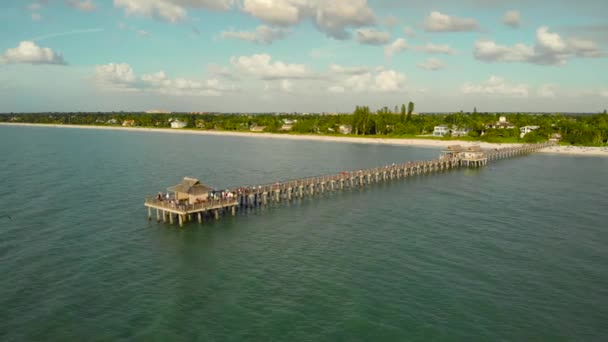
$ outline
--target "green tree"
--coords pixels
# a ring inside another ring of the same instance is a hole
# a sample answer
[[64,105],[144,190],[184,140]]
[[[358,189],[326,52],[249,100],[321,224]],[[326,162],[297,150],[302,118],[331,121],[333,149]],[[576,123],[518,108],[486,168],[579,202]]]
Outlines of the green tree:
[[406,120],[407,121],[409,122],[411,119],[412,114],[414,110],[414,104],[411,100],[408,104],[408,108]]
[[477,109],[475,106],[474,109],[473,114],[477,114]]
[[400,115],[400,119],[399,121],[400,123],[404,123],[405,122],[406,114],[406,108],[405,104],[402,104],[401,109]]

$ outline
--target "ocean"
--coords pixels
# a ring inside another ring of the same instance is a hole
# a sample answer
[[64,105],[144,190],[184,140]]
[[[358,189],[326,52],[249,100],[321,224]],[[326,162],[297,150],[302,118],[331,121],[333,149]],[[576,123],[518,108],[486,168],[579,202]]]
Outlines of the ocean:
[[429,176],[421,176],[259,208],[211,222],[187,224],[184,228],[148,221],[143,200],[190,175],[218,188],[257,184],[377,166],[411,160],[430,159],[438,155],[438,149],[380,145],[140,132],[4,126],[0,130],[0,341],[437,341],[602,341],[608,332],[608,158],[581,157],[539,154],[499,161],[480,169],[456,170]]

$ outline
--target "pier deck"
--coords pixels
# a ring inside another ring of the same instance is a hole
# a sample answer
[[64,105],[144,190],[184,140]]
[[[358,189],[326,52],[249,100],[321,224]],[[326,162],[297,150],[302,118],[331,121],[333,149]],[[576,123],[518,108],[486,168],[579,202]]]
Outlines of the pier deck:
[[174,215],[177,216],[180,226],[189,221],[196,215],[200,224],[205,216],[211,216],[218,220],[222,213],[230,212],[234,216],[238,208],[252,208],[274,202],[278,203],[321,193],[359,187],[417,175],[430,174],[465,167],[478,167],[485,166],[490,161],[528,154],[555,144],[551,142],[499,149],[483,150],[476,146],[464,149],[459,146],[450,146],[441,157],[432,160],[407,162],[362,170],[343,172],[323,176],[304,178],[260,185],[234,188],[221,191],[203,192],[210,188],[193,179],[186,177],[180,185],[168,189],[175,192],[174,197],[166,198],[159,196],[145,199],[144,203],[148,210],[148,218],[152,220],[152,209],[156,210],[156,217],[158,222],[163,221],[173,223]]

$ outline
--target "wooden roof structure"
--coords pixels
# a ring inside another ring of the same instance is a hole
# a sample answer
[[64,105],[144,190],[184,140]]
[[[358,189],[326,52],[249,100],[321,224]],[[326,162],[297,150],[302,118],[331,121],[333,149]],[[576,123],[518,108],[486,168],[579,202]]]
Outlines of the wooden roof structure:
[[464,149],[460,146],[462,145],[452,145],[448,146],[446,151],[452,152],[456,152],[456,153],[464,151]]
[[181,183],[171,187],[167,188],[168,191],[183,193],[195,196],[205,194],[216,189],[201,183],[199,180],[191,177],[184,177]]

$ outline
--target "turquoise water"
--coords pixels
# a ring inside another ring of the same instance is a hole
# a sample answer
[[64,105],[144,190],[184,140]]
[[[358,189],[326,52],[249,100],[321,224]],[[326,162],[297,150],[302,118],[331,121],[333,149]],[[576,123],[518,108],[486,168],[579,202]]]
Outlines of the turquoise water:
[[28,127],[0,127],[0,275],[0,341],[98,341],[121,340],[162,341],[267,341],[546,340],[600,341],[608,334],[608,158],[571,157],[539,154],[498,162],[479,170],[460,170],[433,176],[426,176],[259,209],[202,225],[192,224],[183,229],[147,221],[143,198],[178,182],[187,174],[218,187],[245,185],[435,157],[436,149],[173,134]]

